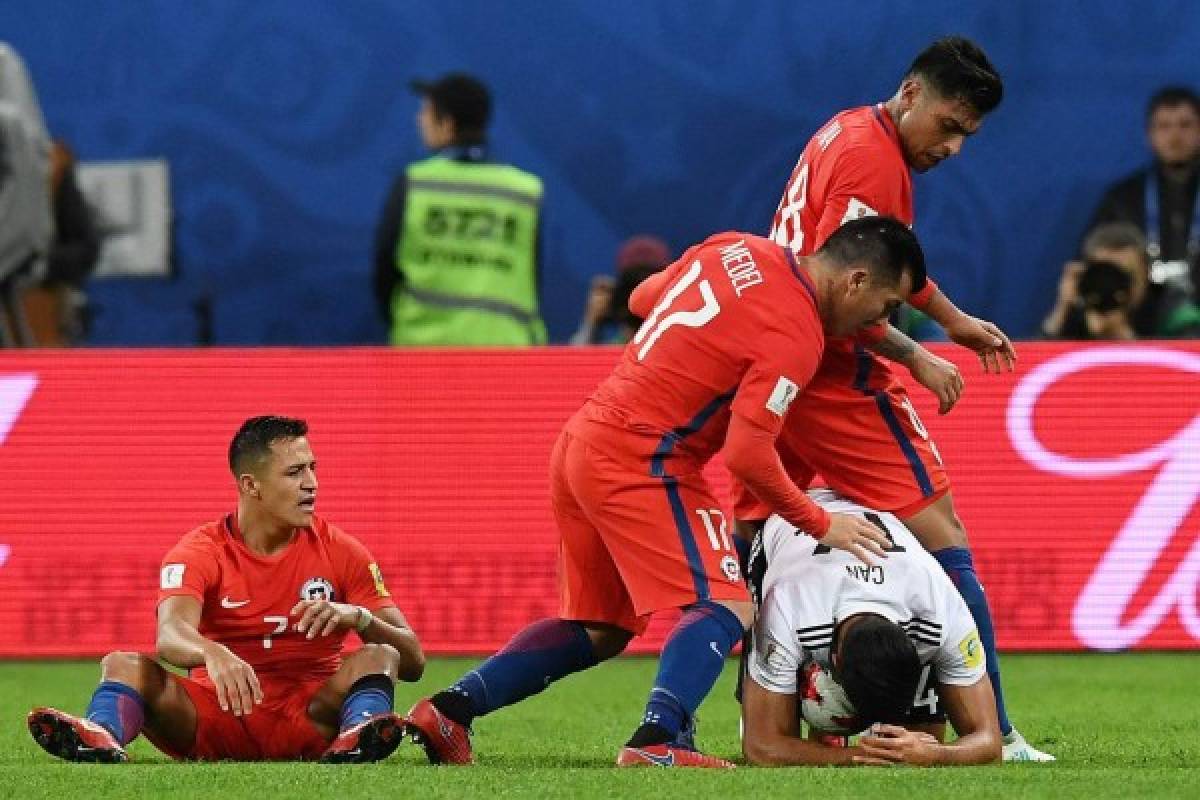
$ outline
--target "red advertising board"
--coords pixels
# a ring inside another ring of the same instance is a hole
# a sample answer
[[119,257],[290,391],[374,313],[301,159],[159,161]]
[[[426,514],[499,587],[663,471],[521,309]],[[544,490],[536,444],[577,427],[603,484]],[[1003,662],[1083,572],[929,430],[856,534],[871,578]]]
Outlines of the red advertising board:
[[[547,459],[558,428],[615,361],[616,350],[548,349],[520,352],[412,352],[354,349],[312,350],[99,351],[0,353],[0,656],[72,656],[153,647],[154,598],[161,555],[185,532],[232,509],[235,489],[224,462],[229,439],[244,417],[278,412],[307,418],[320,467],[319,511],[372,549],[398,602],[431,652],[489,652],[527,622],[556,612],[555,534],[547,503]],[[1200,645],[1197,589],[1200,584],[1200,345],[1158,343],[1114,346],[1024,344],[1015,374],[985,377],[970,355],[949,347],[938,352],[959,362],[968,380],[966,396],[950,416],[938,417],[928,395],[914,390],[914,400],[949,467],[956,499],[989,592],[1001,648],[1031,650],[1193,649]],[[655,650],[664,626],[659,623],[638,646]]]

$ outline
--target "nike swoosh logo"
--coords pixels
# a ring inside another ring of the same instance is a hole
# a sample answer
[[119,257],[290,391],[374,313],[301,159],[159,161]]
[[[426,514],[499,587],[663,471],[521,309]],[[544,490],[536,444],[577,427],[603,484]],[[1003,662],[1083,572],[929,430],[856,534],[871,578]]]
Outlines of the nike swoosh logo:
[[237,601],[232,601],[227,595],[221,599],[221,607],[228,609],[235,609],[246,605],[250,602],[249,600]]
[[639,754],[656,765],[664,767],[669,767],[674,766],[674,753],[669,753],[665,756],[657,756],[644,750],[633,748],[635,752]]

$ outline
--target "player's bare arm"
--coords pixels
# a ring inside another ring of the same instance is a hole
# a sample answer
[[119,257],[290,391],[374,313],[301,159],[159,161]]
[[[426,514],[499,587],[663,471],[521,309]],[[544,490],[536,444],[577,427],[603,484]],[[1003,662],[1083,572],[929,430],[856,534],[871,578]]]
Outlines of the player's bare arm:
[[964,391],[965,385],[959,369],[952,362],[935,355],[903,333],[889,324],[884,338],[867,346],[875,353],[905,366],[913,377],[939,399],[939,414],[946,414],[955,406]]
[[942,685],[938,690],[959,738],[946,745],[930,734],[892,725],[877,725],[871,735],[864,736],[860,743],[862,752],[853,758],[856,764],[880,766],[903,764],[914,766],[980,765],[999,761],[1001,757],[1001,739],[990,681],[984,676],[970,686]]
[[263,694],[258,677],[253,668],[226,647],[201,635],[198,630],[202,607],[200,601],[188,596],[175,596],[164,599],[158,609],[157,650],[160,658],[180,668],[205,667],[214,686],[221,709],[239,716],[251,713],[255,705],[262,702]]
[[957,307],[944,293],[937,289],[923,310],[945,330],[950,339],[961,346],[971,350],[979,357],[985,372],[999,374],[1003,369],[1013,371],[1017,357],[1014,346],[1008,336],[994,324],[967,314]]
[[309,639],[332,634],[340,630],[355,630],[364,642],[387,644],[395,648],[401,656],[398,672],[398,680],[417,681],[423,674],[425,659],[419,641],[402,613],[394,607],[383,608],[373,613],[360,606],[319,600],[301,600],[288,612],[296,620],[295,629]]
[[853,765],[855,756],[862,752],[856,747],[833,747],[814,740],[803,738],[801,733],[796,695],[773,692],[761,686],[752,678],[744,683],[743,706],[744,731],[742,744],[744,757],[752,764],[757,766],[838,765]]

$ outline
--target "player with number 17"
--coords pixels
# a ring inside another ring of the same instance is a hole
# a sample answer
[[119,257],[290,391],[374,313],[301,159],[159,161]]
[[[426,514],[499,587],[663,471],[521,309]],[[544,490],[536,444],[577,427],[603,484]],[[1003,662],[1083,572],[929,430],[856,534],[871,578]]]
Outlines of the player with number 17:
[[911,230],[893,218],[879,217],[846,223],[811,257],[802,257],[766,239],[739,233],[721,233],[688,250],[677,262],[639,286],[630,299],[630,310],[646,320],[627,346],[618,365],[566,425],[551,454],[551,497],[559,532],[560,616],[531,623],[490,659],[445,690],[417,703],[408,715],[409,727],[434,763],[471,763],[469,728],[474,719],[542,691],[553,681],[618,655],[656,612],[678,608],[684,613],[666,643],[641,724],[618,754],[618,765],[729,767],[730,763],[694,749],[694,714],[753,615],[721,506],[701,471],[719,451],[731,472],[793,524],[864,560],[882,556],[886,538],[862,517],[824,512],[787,478],[774,446],[788,409],[817,369],[827,336],[848,336],[879,322],[925,282],[924,254]]

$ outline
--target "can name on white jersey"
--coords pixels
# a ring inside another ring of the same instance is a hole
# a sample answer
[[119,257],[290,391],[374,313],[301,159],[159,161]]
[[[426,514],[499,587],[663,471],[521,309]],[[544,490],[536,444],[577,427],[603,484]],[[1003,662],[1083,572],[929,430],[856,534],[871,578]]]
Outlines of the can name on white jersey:
[[795,693],[798,669],[813,661],[828,669],[835,628],[840,621],[856,614],[876,613],[902,626],[915,646],[922,664],[932,666],[933,676],[941,684],[972,685],[984,674],[984,664],[975,624],[961,596],[940,565],[894,515],[865,509],[827,490],[811,490],[808,495],[828,512],[860,514],[880,528],[890,539],[886,557],[869,566],[847,552],[829,548],[776,515],[768,520],[763,531],[762,547],[767,563],[761,589],[762,602],[755,627],[754,648],[749,665],[751,677],[770,691]]

